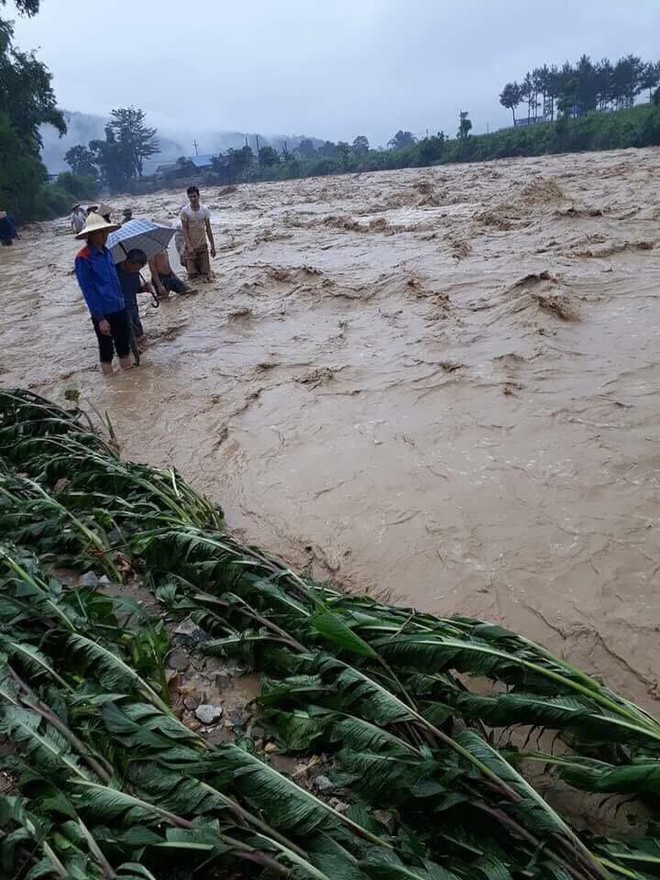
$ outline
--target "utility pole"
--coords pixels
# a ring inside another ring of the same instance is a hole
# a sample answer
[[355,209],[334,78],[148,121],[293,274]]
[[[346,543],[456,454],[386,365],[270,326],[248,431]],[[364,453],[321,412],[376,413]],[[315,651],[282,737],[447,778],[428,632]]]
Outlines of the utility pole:
[[199,145],[195,138],[195,141],[193,142],[193,146],[195,150],[195,155],[197,156],[199,155],[198,151],[198,147]]

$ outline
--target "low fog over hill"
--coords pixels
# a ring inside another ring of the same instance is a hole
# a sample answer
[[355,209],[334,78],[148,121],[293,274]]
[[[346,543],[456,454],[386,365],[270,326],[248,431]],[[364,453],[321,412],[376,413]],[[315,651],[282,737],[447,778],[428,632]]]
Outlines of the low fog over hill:
[[[281,151],[286,143],[289,149],[294,149],[305,136],[300,135],[294,136],[277,135],[269,137],[254,133],[213,131],[207,132],[174,132],[159,130],[158,136],[161,152],[145,162],[145,174],[151,174],[158,165],[174,161],[181,156],[190,156],[195,154],[193,143],[197,139],[199,154],[218,154],[232,148],[238,149],[244,146],[246,142],[256,151],[258,136],[261,146],[268,144]],[[104,129],[109,119],[99,116],[63,110],[68,127],[68,134],[61,139],[53,127],[47,125],[40,128],[43,141],[42,158],[51,174],[70,170],[64,159],[66,152],[72,147],[79,144],[86,145],[93,139],[104,139]],[[323,142],[313,138],[316,146]]]

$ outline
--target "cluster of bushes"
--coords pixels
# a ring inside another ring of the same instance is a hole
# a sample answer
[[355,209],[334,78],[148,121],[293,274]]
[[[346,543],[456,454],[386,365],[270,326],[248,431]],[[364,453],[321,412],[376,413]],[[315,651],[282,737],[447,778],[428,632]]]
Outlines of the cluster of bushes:
[[72,203],[79,202],[83,203],[92,201],[98,194],[99,189],[98,183],[94,178],[77,176],[68,171],[58,175],[54,182],[42,187],[39,192],[37,203],[38,212],[37,216],[41,219],[47,219],[63,215],[69,212]]

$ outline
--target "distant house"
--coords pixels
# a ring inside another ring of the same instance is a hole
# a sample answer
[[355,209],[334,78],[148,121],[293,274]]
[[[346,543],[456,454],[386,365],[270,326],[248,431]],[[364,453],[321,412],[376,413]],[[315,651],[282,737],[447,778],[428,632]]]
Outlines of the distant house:
[[192,164],[197,169],[201,171],[211,169],[213,164],[213,156],[209,154],[199,155],[186,158],[186,162]]
[[162,164],[156,167],[155,174],[158,176],[164,176],[172,173],[180,168],[179,163],[175,162],[173,163]]
[[165,163],[156,167],[155,174],[158,177],[175,177],[179,178],[185,175],[193,175],[211,170],[213,165],[213,155],[203,155],[181,158],[175,162]]
[[514,125],[516,128],[525,127],[543,123],[551,120],[549,120],[542,116],[535,116],[531,117],[525,117],[519,118],[515,120]]

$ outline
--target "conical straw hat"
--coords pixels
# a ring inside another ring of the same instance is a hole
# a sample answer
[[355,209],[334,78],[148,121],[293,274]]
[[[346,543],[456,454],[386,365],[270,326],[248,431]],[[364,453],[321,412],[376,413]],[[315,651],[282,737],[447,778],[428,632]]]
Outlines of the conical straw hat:
[[92,212],[88,217],[83,228],[80,233],[75,236],[78,240],[86,239],[88,235],[94,232],[101,231],[113,232],[121,228],[120,224],[108,223],[101,215]]

